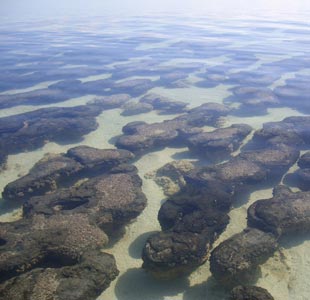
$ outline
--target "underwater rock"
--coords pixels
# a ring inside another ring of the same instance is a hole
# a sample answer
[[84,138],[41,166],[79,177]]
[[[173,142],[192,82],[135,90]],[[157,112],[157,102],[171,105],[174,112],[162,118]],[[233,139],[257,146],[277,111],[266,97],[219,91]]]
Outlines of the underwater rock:
[[189,231],[201,233],[207,230],[207,234],[213,237],[211,240],[215,238],[226,226],[229,219],[227,215],[232,203],[232,198],[230,193],[220,186],[214,186],[207,189],[198,189],[186,186],[187,187],[183,189],[178,193],[170,197],[161,207],[158,214],[158,219],[163,230]]
[[181,116],[176,118],[177,119],[184,120],[187,122],[187,126],[194,127],[202,127],[207,125],[217,127],[219,124],[220,119],[228,114],[231,110],[231,108],[221,104],[210,102],[208,102],[192,109],[191,109],[185,114]]
[[289,117],[279,122],[272,122],[264,123],[262,129],[255,132],[254,136],[254,140],[258,145],[262,144],[273,145],[285,144],[289,146],[294,145],[301,147],[305,147],[305,146],[310,144],[310,130],[309,132],[310,124],[310,116],[301,116],[299,117]]
[[239,148],[242,142],[250,133],[252,129],[249,125],[243,124],[235,124],[229,127],[217,129],[211,132],[205,132],[199,133],[188,138],[188,146],[190,150],[200,153],[206,156],[214,159],[215,158],[219,160],[226,158],[231,153]]
[[56,190],[58,182],[62,182],[71,176],[75,176],[77,173],[83,169],[83,166],[78,162],[70,158],[60,154],[60,155],[49,156],[44,158],[35,164],[28,174],[6,185],[2,194],[3,198],[12,200],[23,199],[25,200],[32,196],[47,193],[45,192]]
[[252,86],[244,87],[246,86],[241,86],[231,89],[234,95],[229,97],[224,100],[225,103],[232,102],[240,103],[241,104],[235,112],[235,114],[250,115],[267,114],[267,108],[280,106],[280,101],[271,89],[267,88],[257,87]]
[[34,197],[25,203],[23,208],[24,216],[29,217],[38,214],[42,214],[47,216],[51,216],[57,214],[65,215],[84,214],[89,220],[91,224],[95,224],[107,233],[110,234],[117,231],[126,224],[138,216],[142,212],[146,205],[147,200],[141,189],[142,182],[138,175],[129,173],[115,173],[96,177],[88,180],[78,186],[74,186],[68,189],[60,189],[53,193],[42,196]]
[[309,79],[310,79],[309,75],[303,74],[305,75],[298,75],[294,78],[286,80],[286,84],[282,86],[276,87],[274,91],[280,100],[283,106],[291,107],[305,114],[310,114],[310,109],[309,98],[308,96],[310,91],[309,86]]
[[153,110],[153,106],[151,104],[145,103],[140,103],[142,102],[137,103],[133,102],[127,102],[121,107],[123,110],[121,114],[121,115],[126,116],[128,116],[140,114],[152,111]]
[[78,106],[74,107],[62,107],[45,108],[34,111],[2,118],[0,118],[0,153],[3,155],[14,154],[39,148],[49,141],[65,143],[71,143],[81,139],[82,136],[96,129],[98,125],[96,121],[95,117],[101,113],[98,107],[90,106]]
[[114,82],[114,83],[111,88],[112,89],[120,93],[126,93],[134,97],[136,97],[141,95],[145,93],[149,90],[156,86],[155,85],[155,84],[152,80],[148,79],[130,79],[126,80],[123,80],[119,82]]
[[223,242],[212,251],[210,259],[210,269],[214,277],[222,284],[229,287],[241,284],[245,282],[252,282],[257,274],[257,267],[268,259],[274,252],[277,248],[277,243],[275,237],[271,234],[252,228],[247,228],[242,232],[235,235]]
[[[129,150],[135,153],[140,153],[160,147],[168,146],[171,144],[175,144],[179,135],[179,131],[188,127],[200,127],[206,125],[215,124],[221,116],[225,115],[230,111],[225,106],[214,103],[207,103],[197,108],[190,110],[185,114],[171,120],[166,120],[159,123],[148,124],[144,122],[132,122],[123,127],[123,131],[124,135],[120,136],[116,142],[116,147]],[[180,142],[184,142],[182,138]]]
[[309,191],[310,189],[310,168],[303,168],[305,169],[300,169],[295,172],[297,179],[297,187],[304,191]]
[[176,232],[192,232],[202,234],[208,241],[210,248],[215,240],[225,229],[229,222],[229,218],[227,214],[220,211],[212,208],[206,209],[201,209],[201,207],[193,205],[189,202],[184,205],[174,205],[173,201],[168,201],[166,205],[164,204],[159,212],[158,218],[160,223],[163,230],[168,230]]
[[62,102],[71,98],[78,97],[81,93],[78,92],[74,93],[67,93],[61,90],[53,89],[45,88],[47,89],[42,89],[21,93],[9,95],[0,95],[0,109],[7,108],[22,105],[43,105],[53,103],[57,103]]
[[[98,149],[87,146],[78,146],[68,150],[66,154],[50,155],[37,162],[28,174],[12,182],[5,186],[2,196],[6,199],[21,199],[26,200],[31,197],[37,195],[42,195],[48,192],[56,190],[59,185],[63,186],[78,180],[83,174],[86,171],[92,170],[92,172],[97,171],[102,173],[107,171],[116,166],[127,162],[134,157],[132,153],[126,150],[108,149]],[[89,177],[94,175],[88,174]]]
[[208,251],[208,246],[202,235],[189,232],[183,232],[179,233],[175,232],[161,232],[153,235],[148,238],[142,252],[143,265],[142,267],[152,274],[155,277],[161,279],[169,279],[176,278],[185,274],[188,274],[200,265],[206,260],[206,254]]
[[154,179],[157,184],[163,188],[165,195],[170,196],[180,191],[180,189],[184,187],[186,183],[183,176],[190,171],[194,169],[194,165],[190,162],[185,160],[180,160],[178,161],[174,161],[165,165],[157,170]]
[[204,263],[214,242],[217,238],[224,230],[229,222],[229,217],[227,212],[231,204],[230,195],[220,190],[214,191],[213,195],[210,191],[186,191],[182,190],[170,198],[162,205],[158,215],[158,219],[161,225],[163,231],[154,235],[149,238],[144,247],[142,258],[144,262],[142,267],[149,271],[156,277],[166,279],[170,279],[190,273],[201,264]]
[[251,205],[248,210],[248,225],[274,234],[278,236],[290,234],[296,234],[309,232],[310,228],[310,192],[292,192],[287,186],[277,186],[273,192],[273,197],[270,199],[258,200]]
[[49,216],[48,218],[42,215],[36,215],[28,219],[24,219],[10,223],[0,223],[1,246],[0,261],[0,281],[6,280],[12,277],[23,273],[34,268],[50,264],[56,266],[74,264],[78,262],[81,254],[92,249],[97,249],[107,244],[108,239],[105,233],[96,226],[91,224],[86,214],[62,215],[58,215]]
[[2,169],[5,169],[7,160],[7,154],[3,153],[2,154],[0,149],[0,173]]
[[274,72],[272,73],[267,71],[262,68],[258,69],[257,69],[249,71],[242,71],[235,73],[233,73],[229,75],[227,80],[225,81],[229,84],[241,84],[251,86],[267,87],[280,78],[280,75]]
[[252,286],[236,286],[231,292],[229,300],[274,300],[274,299],[266,289],[260,287]]
[[307,152],[301,156],[299,160],[298,161],[298,166],[301,168],[310,168],[310,151]]
[[126,134],[118,138],[115,144],[117,148],[126,149],[135,153],[139,153],[155,148],[166,146],[174,142],[178,136],[177,128],[183,125],[182,122],[175,121],[165,121],[161,123],[157,123],[149,124],[142,123],[134,124],[134,126],[130,125],[123,128],[123,133],[134,132],[131,134]]
[[93,147],[85,146],[78,146],[68,150],[66,155],[81,164],[88,169],[94,169],[107,170],[118,165],[125,163],[134,158],[134,155],[130,152],[126,150],[118,149],[98,149]]
[[169,87],[179,80],[183,80],[187,78],[188,77],[188,73],[180,71],[175,71],[173,72],[172,72],[160,75],[160,80],[161,84],[162,84]]
[[77,264],[53,268],[36,268],[17,277],[11,278],[0,285],[0,298],[3,300],[37,300],[48,299],[71,300],[95,300],[110,284],[117,276],[118,272],[115,261],[112,255],[104,253],[100,251],[88,250],[77,260]]
[[90,101],[86,104],[90,105],[99,106],[102,110],[106,110],[120,107],[126,103],[130,100],[130,96],[127,94],[116,94],[114,95],[98,97],[93,100]]
[[155,108],[153,109],[159,110],[166,113],[179,113],[184,112],[184,110],[188,104],[188,103],[180,101],[175,101],[171,99],[157,94],[152,93],[146,95],[140,99],[140,103],[146,103],[151,105]]
[[280,145],[276,147],[271,147],[263,149],[243,151],[238,155],[240,158],[248,160],[261,166],[266,170],[268,178],[274,180],[278,178],[284,174],[297,160],[299,156],[299,151],[292,147],[284,145]]
[[250,186],[264,181],[267,175],[267,171],[262,167],[257,164],[245,159],[238,157],[236,157],[222,164],[217,165],[208,167],[199,168],[188,174],[186,174],[185,179],[187,183],[197,187],[202,186],[222,185],[226,185],[230,187],[231,192],[237,193],[239,188],[246,189]]

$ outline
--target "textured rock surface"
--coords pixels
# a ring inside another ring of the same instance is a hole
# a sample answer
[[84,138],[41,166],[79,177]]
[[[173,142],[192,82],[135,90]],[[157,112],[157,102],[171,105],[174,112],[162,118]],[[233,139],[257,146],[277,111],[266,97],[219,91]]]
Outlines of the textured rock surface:
[[307,152],[301,156],[298,162],[298,166],[301,168],[310,168],[310,151]]
[[310,130],[309,132],[310,124],[310,116],[304,116],[302,117],[289,117],[280,122],[276,122],[264,123],[263,128],[255,133],[254,137],[258,143],[266,143],[269,145],[277,145],[281,144],[294,145],[298,146],[303,147],[310,144]]
[[99,107],[102,109],[111,109],[120,107],[126,103],[130,100],[130,96],[127,94],[114,94],[116,95],[98,97],[93,100],[88,102],[87,104],[92,105],[98,106]]
[[180,191],[180,189],[184,187],[186,183],[183,176],[187,173],[194,169],[194,165],[190,162],[185,160],[180,160],[178,161],[174,161],[165,165],[157,170],[154,179],[157,184],[163,188],[165,195],[170,196]]
[[272,235],[256,229],[249,228],[235,235],[223,242],[212,251],[210,259],[210,269],[214,277],[222,284],[228,286],[232,286],[244,283],[245,282],[249,282],[255,279],[257,267],[268,259],[273,254],[277,247],[277,243],[275,237]]
[[146,103],[142,103],[128,102],[121,107],[123,110],[121,114],[121,115],[125,116],[129,116],[134,115],[145,113],[153,110],[153,106],[150,104]]
[[[168,146],[171,144],[175,144],[178,140],[180,130],[193,127],[199,127],[210,124],[215,125],[220,116],[226,115],[230,110],[224,106],[214,103],[208,103],[191,110],[177,118],[159,123],[148,124],[144,122],[133,122],[126,125],[123,129],[124,135],[118,138],[115,145],[119,148],[126,149],[131,151],[140,153],[160,147]],[[184,143],[183,138],[178,141]]]
[[139,215],[146,206],[146,199],[141,190],[142,181],[136,174],[119,173],[99,176],[82,183],[80,186],[59,190],[54,193],[39,197],[33,197],[24,204],[24,215],[28,217],[37,214],[52,215],[56,214],[67,215],[71,215],[76,213],[85,215],[91,223],[96,225],[109,234],[116,231]]
[[107,170],[119,164],[126,163],[130,160],[134,158],[134,155],[130,152],[125,150],[109,149],[99,149],[87,146],[80,146],[69,149],[67,152],[67,156],[82,164],[84,167],[93,169],[94,168],[98,169],[99,168],[103,170],[107,169]]
[[178,113],[183,112],[186,107],[188,104],[184,102],[180,101],[175,101],[166,97],[156,94],[152,93],[146,95],[140,99],[140,102],[143,103],[151,105],[155,108],[153,109],[159,110],[166,113]]
[[56,266],[61,265],[73,264],[78,262],[80,256],[83,252],[102,247],[107,244],[108,240],[106,234],[97,227],[89,222],[88,217],[84,214],[77,214],[73,215],[54,215],[47,218],[42,215],[37,215],[29,219],[24,219],[11,223],[2,223],[0,227],[2,244],[0,255],[0,280],[2,281],[37,267],[51,264]]
[[145,93],[150,89],[154,87],[155,87],[155,83],[152,80],[148,79],[127,79],[129,80],[124,80],[117,82],[115,82],[111,88],[120,93],[126,93],[130,95],[135,97],[141,95]]
[[246,137],[252,130],[251,126],[244,124],[235,124],[229,127],[217,129],[212,132],[203,132],[196,135],[192,135],[188,140],[188,145],[190,149],[194,151],[202,154],[208,156],[206,157],[221,159],[226,158],[231,153],[239,148],[242,142]]
[[88,250],[79,259],[78,264],[71,266],[66,266],[54,268],[36,268],[19,276],[6,281],[0,285],[0,297],[4,300],[45,300],[49,299],[70,300],[89,300],[96,299],[100,294],[104,290],[108,287],[111,281],[115,279],[118,274],[114,258],[111,255],[98,251]]
[[82,170],[83,166],[79,163],[72,159],[60,154],[60,155],[49,156],[44,158],[37,163],[33,167],[28,174],[8,184],[4,189],[2,196],[6,199],[23,199],[25,200],[31,196],[43,194],[49,191],[54,191],[57,187],[57,182],[63,181],[71,176],[75,176],[78,172]]
[[297,170],[295,174],[296,174],[297,180],[297,185],[301,190],[305,191],[309,191],[310,189],[310,168],[303,168],[305,169],[301,169]]
[[[151,236],[146,243],[143,250],[143,267],[153,274],[156,277],[168,279],[176,278],[178,276],[190,273],[198,266],[206,260],[213,243],[226,227],[229,221],[229,217],[225,211],[230,205],[229,195],[222,192],[211,194],[210,191],[193,192],[187,191],[182,191],[166,201],[162,206],[159,212],[158,216],[163,232]],[[218,209],[222,207],[224,212]]]
[[251,115],[266,114],[268,108],[272,107],[276,107],[280,105],[280,102],[278,98],[271,89],[267,88],[251,86],[240,86],[232,89],[233,95],[229,97],[224,100],[225,103],[236,102],[242,104],[238,108],[235,113],[245,115]]
[[274,299],[266,289],[260,287],[252,286],[236,286],[231,292],[231,294],[229,300],[274,300]]
[[21,199],[26,200],[33,196],[45,194],[47,192],[56,190],[58,186],[62,187],[74,182],[86,175],[90,177],[97,175],[98,172],[102,174],[119,165],[127,162],[135,156],[130,152],[125,150],[109,149],[101,149],[85,146],[79,146],[69,149],[66,154],[52,155],[46,157],[41,160],[32,168],[28,174],[10,183],[5,187],[2,195],[6,199]]
[[310,192],[298,192],[294,193],[287,187],[283,186],[279,186],[274,189],[273,198],[269,199],[259,200],[251,205],[248,210],[248,225],[258,228],[258,229],[273,233],[279,236],[282,235],[304,233],[309,232],[310,228]]
[[143,267],[151,273],[155,278],[166,279],[176,278],[192,271],[206,260],[206,256],[208,245],[201,235],[189,232],[183,232],[179,233],[175,232],[160,232],[160,233],[150,236],[147,241],[143,249],[142,257],[143,261]]

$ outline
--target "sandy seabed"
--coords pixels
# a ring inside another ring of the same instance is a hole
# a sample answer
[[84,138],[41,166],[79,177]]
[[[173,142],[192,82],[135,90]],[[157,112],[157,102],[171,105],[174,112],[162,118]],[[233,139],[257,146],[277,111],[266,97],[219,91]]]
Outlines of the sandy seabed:
[[[143,181],[143,190],[148,200],[148,205],[141,215],[133,222],[126,227],[124,235],[103,251],[114,254],[120,272],[119,276],[104,293],[97,300],[169,300],[183,299],[188,300],[222,300],[227,295],[211,276],[207,262],[189,276],[172,281],[158,281],[154,279],[142,269],[141,251],[146,240],[151,233],[160,230],[157,214],[161,204],[165,199],[163,192],[152,179],[146,179],[144,175],[183,155],[188,150],[184,148],[166,148],[160,151],[151,152],[138,159],[135,164]],[[276,300],[304,300],[309,299],[310,291],[310,284],[307,277],[310,273],[309,238],[298,237],[283,241],[282,248],[261,267],[261,275],[257,285],[268,289]],[[103,149],[114,148],[113,142],[115,137],[121,134],[123,126],[132,121],[158,122],[175,117],[175,115],[160,115],[153,111],[145,114],[127,117],[120,116],[121,109],[115,109],[104,112],[97,117],[98,129],[86,135],[80,143]],[[27,173],[35,163],[48,153],[61,153],[76,145],[59,145],[55,143],[47,143],[44,147],[34,151],[9,156],[6,170],[1,173],[0,182],[0,191],[8,183]],[[174,89],[155,88],[150,91],[182,101],[189,102],[192,108],[206,102],[213,102],[222,103],[224,98],[230,95],[229,86],[220,85],[209,89],[193,87]],[[233,208],[230,213],[231,220],[226,230],[216,242],[216,245],[223,241],[232,235],[241,231],[246,227],[246,212],[249,205],[259,199],[271,198],[272,189],[254,191],[245,202]],[[303,114],[289,108],[268,109],[267,114],[263,116],[245,117],[228,116],[223,124],[228,126],[235,123],[246,123],[257,129],[261,127],[263,123],[271,121],[279,121],[288,116]],[[82,105],[96,96],[88,95],[83,97],[74,98],[58,104],[37,106],[22,106],[1,110],[0,117],[31,111],[42,107],[57,106],[71,106]],[[0,222],[11,221],[21,218],[21,208],[1,200],[0,211]],[[86,78],[83,80],[94,80],[107,75]],[[45,87],[46,83],[32,87],[33,89]],[[283,84],[284,80],[279,80],[276,86]],[[192,77],[193,82],[198,78]]]

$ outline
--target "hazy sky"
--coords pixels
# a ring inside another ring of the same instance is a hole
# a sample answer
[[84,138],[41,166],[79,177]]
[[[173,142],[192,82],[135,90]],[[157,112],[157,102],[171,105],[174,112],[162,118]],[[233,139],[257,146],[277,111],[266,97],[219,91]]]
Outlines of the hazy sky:
[[0,18],[14,18],[18,19],[32,17],[55,17],[69,15],[116,15],[143,15],[151,13],[159,13],[161,12],[170,14],[176,12],[185,12],[191,14],[200,13],[208,13],[208,12],[226,15],[241,13],[256,13],[256,11],[266,10],[275,12],[283,10],[293,13],[303,12],[310,9],[310,0],[0,0]]

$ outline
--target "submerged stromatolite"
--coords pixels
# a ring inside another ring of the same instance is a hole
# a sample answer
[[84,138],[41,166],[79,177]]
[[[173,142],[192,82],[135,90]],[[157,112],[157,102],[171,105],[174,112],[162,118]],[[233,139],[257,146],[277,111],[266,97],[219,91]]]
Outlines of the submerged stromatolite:
[[87,176],[93,176],[98,173],[103,173],[120,164],[125,163],[134,157],[132,153],[126,150],[108,149],[99,149],[87,146],[78,146],[68,150],[66,154],[51,155],[44,158],[35,164],[28,174],[6,185],[2,194],[5,199],[23,199],[25,200],[32,196],[41,195],[49,191],[52,191],[62,186],[68,185],[68,183],[73,183],[83,176],[85,172],[89,173],[91,170],[91,174],[87,174]]
[[210,259],[210,269],[214,277],[224,285],[228,286],[232,286],[244,283],[245,282],[250,282],[255,279],[257,267],[268,259],[274,252],[277,248],[276,238],[272,234],[266,233],[257,229],[247,228],[242,232],[235,235],[223,242],[212,251]]
[[53,193],[38,197],[33,197],[24,204],[24,215],[28,217],[33,215],[40,214],[49,216],[56,214],[66,215],[79,214],[84,214],[92,224],[95,224],[110,235],[135,218],[142,212],[146,205],[146,198],[141,189],[142,182],[138,175],[130,173],[121,173],[101,175],[86,181],[79,186],[66,189],[60,189]]
[[117,93],[121,93],[123,92],[135,97],[141,95],[145,93],[152,88],[155,87],[155,84],[152,80],[148,79],[125,79],[125,80],[114,82],[111,87],[113,90],[119,92]]
[[42,147],[47,142],[52,141],[62,143],[70,143],[78,141],[86,134],[96,129],[98,125],[95,118],[104,110],[120,107],[131,98],[127,95],[116,95],[105,97],[91,101],[87,105],[83,105],[72,107],[52,107],[39,109],[34,111],[6,117],[0,118],[0,167],[5,161],[7,155],[36,149]]
[[59,267],[59,266],[47,268],[36,268],[19,276],[6,281],[0,285],[0,296],[2,300],[37,300],[48,299],[71,300],[92,300],[97,298],[110,284],[116,277],[118,273],[114,259],[112,255],[104,253],[100,251],[88,250],[78,259],[78,264]]
[[140,103],[148,104],[153,106],[155,110],[158,110],[165,113],[179,113],[184,112],[185,109],[188,104],[184,102],[180,101],[175,101],[171,99],[157,94],[151,93],[146,95],[140,99]]
[[264,143],[268,145],[274,145],[276,146],[280,144],[293,145],[300,147],[304,147],[310,144],[310,130],[309,132],[310,124],[310,116],[302,116],[300,117],[290,117],[286,118],[280,122],[274,122],[264,123],[262,129],[255,132],[254,139],[258,144]]
[[249,125],[243,124],[235,124],[229,127],[217,129],[211,132],[203,132],[193,135],[188,138],[188,147],[192,150],[196,152],[200,153],[210,158],[214,159],[222,160],[228,157],[230,153],[231,153],[239,148],[242,142],[250,133],[252,129]]
[[310,192],[292,192],[287,186],[279,186],[274,189],[272,198],[270,199],[258,200],[251,205],[248,210],[248,225],[274,234],[278,236],[290,234],[305,233],[310,231]]
[[260,287],[252,286],[236,286],[231,292],[229,300],[274,300],[274,299],[266,289]]
[[167,279],[176,278],[190,272],[203,263],[206,259],[206,255],[208,246],[203,236],[190,232],[161,232],[149,237],[143,249],[142,257],[143,261],[143,268],[151,272],[154,277],[161,279]]
[[280,105],[280,101],[271,89],[267,88],[251,86],[239,86],[235,88],[232,88],[233,96],[228,97],[223,101],[226,103],[235,102],[240,103],[240,106],[236,109],[235,114],[244,115],[251,115],[266,114],[268,108],[272,107],[276,107]]
[[231,203],[230,194],[215,188],[212,195],[211,190],[193,191],[186,191],[182,190],[177,194],[167,200],[162,206],[158,215],[158,219],[161,225],[163,232],[155,234],[148,239],[143,249],[143,267],[157,278],[171,279],[191,272],[206,260],[214,242],[227,226],[229,219],[227,212]]
[[150,175],[149,177],[153,177],[156,183],[163,188],[165,195],[170,196],[180,191],[180,189],[184,187],[186,183],[184,179],[184,175],[194,169],[194,165],[190,162],[186,160],[177,160],[179,161],[174,161],[170,163],[165,164],[165,165],[158,169],[154,175]]
[[299,170],[298,168],[294,173],[290,173],[285,176],[284,181],[288,183],[287,184],[298,187],[300,189],[304,191],[309,191],[310,189],[310,153],[309,151],[302,155],[298,161]]
[[229,111],[228,107],[214,103],[208,103],[197,108],[190,110],[185,114],[171,120],[167,120],[159,123],[148,124],[144,122],[136,122],[127,124],[123,129],[123,135],[117,139],[116,144],[118,148],[126,149],[138,153],[153,150],[159,147],[163,147],[171,145],[177,142],[184,143],[183,139],[178,139],[180,130],[187,128],[200,127],[206,125],[215,125],[221,116],[226,115]]
[[121,114],[121,115],[125,116],[129,116],[136,115],[152,111],[153,110],[153,106],[151,104],[145,103],[127,102],[129,103],[126,103],[121,107],[123,110]]
[[1,240],[4,244],[1,246],[0,261],[0,280],[3,281],[37,267],[48,265],[68,265],[78,263],[80,255],[84,252],[93,249],[97,249],[107,244],[108,239],[105,233],[96,226],[89,222],[87,215],[83,214],[77,214],[73,215],[55,215],[48,217],[41,215],[36,215],[28,219],[24,219],[10,223],[0,223]]

